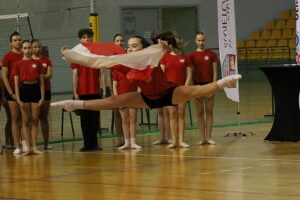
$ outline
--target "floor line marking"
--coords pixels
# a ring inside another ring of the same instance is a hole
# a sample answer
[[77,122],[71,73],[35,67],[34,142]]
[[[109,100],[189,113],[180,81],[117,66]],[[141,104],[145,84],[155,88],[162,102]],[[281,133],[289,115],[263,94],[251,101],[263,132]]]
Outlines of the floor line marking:
[[124,184],[115,184],[111,183],[91,182],[82,182],[70,181],[48,180],[39,180],[42,181],[69,183],[74,184],[74,183],[83,184],[99,185],[103,185],[123,187],[140,187],[149,188],[168,189],[183,190],[196,191],[213,192],[232,193],[240,194],[259,195],[268,195],[290,197],[300,197],[300,194],[288,194],[276,193],[258,192],[246,191],[228,190],[208,189],[197,188],[189,187],[181,187],[161,186],[142,185]]
[[[282,159],[264,158],[257,158],[237,157],[233,157],[217,156],[213,157],[189,156],[185,155],[179,156],[170,155],[158,154],[143,154],[137,153],[139,154],[129,154],[127,155],[138,156],[147,156],[166,157],[170,157],[175,158],[173,157],[184,158],[195,158],[214,159],[223,159],[242,160],[247,160],[266,161],[275,161],[292,162],[300,162],[300,160],[294,160]],[[81,152],[63,151],[51,151],[51,152],[55,153],[69,152],[70,153],[77,153],[81,154],[92,153],[96,155],[126,155],[123,153],[118,153],[120,152],[115,153],[111,153],[99,152],[100,153],[94,152]],[[50,153],[50,150],[49,152],[47,153]]]

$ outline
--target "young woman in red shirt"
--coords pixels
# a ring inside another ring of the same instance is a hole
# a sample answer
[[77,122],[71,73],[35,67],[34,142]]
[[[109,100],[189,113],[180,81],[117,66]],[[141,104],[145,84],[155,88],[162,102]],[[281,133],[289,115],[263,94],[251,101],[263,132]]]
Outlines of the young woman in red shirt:
[[[118,149],[122,150],[120,149],[126,149],[130,148],[134,149],[138,149],[142,148],[141,146],[137,145],[135,141],[136,139],[136,133],[137,113],[137,109],[135,108],[128,108],[124,107],[126,108],[119,108],[122,120],[122,125],[123,131],[125,138],[125,144]],[[115,66],[116,70],[113,71],[113,82],[114,94],[115,96],[128,93],[129,92],[137,92],[137,88],[138,89],[136,85],[132,83],[132,81],[127,78],[127,71],[123,72],[123,70],[118,70],[119,66]],[[128,41],[127,51],[128,53],[135,52],[142,50],[142,49],[147,47],[150,45],[145,39],[145,38],[138,36],[132,36]]]
[[[175,105],[189,101],[189,100],[203,96],[209,96],[226,87],[231,87],[236,84],[237,80],[241,78],[241,75],[236,75],[228,76],[220,80],[202,86],[196,85],[191,86],[189,85],[184,85],[180,86],[176,83],[168,81],[165,75],[160,67],[150,66],[142,71],[129,68],[128,70],[127,77],[130,77],[130,73],[136,73],[136,71],[140,71],[141,75],[150,74],[150,79],[140,79],[134,76],[131,82],[140,88],[142,92],[132,92],[104,99],[83,101],[79,100],[68,100],[52,103],[51,106],[59,107],[71,111],[77,109],[99,110],[110,109],[116,107],[145,108],[157,108]],[[84,56],[78,59],[77,55],[73,57],[68,51],[66,47],[62,48],[62,53],[69,62],[83,62],[85,63],[96,61]],[[172,46],[176,45],[175,35],[168,33],[163,33],[157,36],[162,40],[168,42],[160,42],[162,46],[166,49],[167,44]],[[113,64],[114,62],[104,57],[96,59],[99,61],[104,61],[108,64]],[[135,55],[135,52],[132,52],[130,57]],[[105,66],[96,66],[100,68],[105,68]],[[179,147],[178,143],[172,147]],[[89,66],[93,66],[93,63]]]
[[[193,81],[195,85],[205,85],[217,81],[217,66],[218,60],[217,56],[213,51],[206,49],[205,43],[206,39],[204,32],[200,32],[196,34],[195,41],[197,45],[197,49],[190,54],[191,61],[193,65]],[[211,95],[203,97],[199,97],[195,99],[199,127],[200,131],[201,139],[197,144],[199,145],[208,144],[216,144],[216,142],[211,139],[213,119],[214,95]]]
[[25,139],[29,150],[24,152],[24,155],[28,155],[32,153],[39,155],[43,153],[37,149],[37,144],[38,124],[39,120],[40,108],[44,101],[45,92],[44,87],[44,77],[41,71],[41,67],[40,63],[32,59],[32,49],[31,42],[25,39],[22,43],[22,48],[23,58],[15,63],[14,72],[14,78],[16,97],[18,104],[19,104],[22,116],[22,126],[24,133]]
[[11,117],[11,124],[10,124],[12,132],[15,147],[14,154],[20,154],[21,152],[20,146],[21,130],[20,123],[21,125],[21,113],[18,105],[16,101],[16,97],[14,84],[13,69],[14,63],[19,60],[22,59],[21,44],[22,39],[20,34],[17,32],[13,32],[10,36],[10,44],[12,48],[11,51],[4,55],[3,59],[2,60],[2,77],[4,85],[4,95],[8,105],[10,113],[6,115]]
[[[119,110],[119,108],[114,108],[113,111],[114,117],[114,121],[116,132],[118,138],[117,145],[116,143],[115,147],[120,147],[124,145],[124,135],[122,127],[122,121],[121,116]],[[123,35],[118,33],[116,33],[113,39],[115,44],[123,48],[124,48],[124,40],[125,40]],[[113,80],[112,82],[113,73],[111,69],[109,72],[110,86],[110,90],[113,91]],[[113,92],[112,93],[113,95]]]
[[[191,85],[192,75],[192,66],[189,57],[181,53],[185,46],[185,42],[180,38],[176,37],[176,45],[172,45],[171,52],[164,55],[160,62],[161,67],[165,73],[168,80],[177,83],[178,86],[187,85]],[[181,147],[186,148],[190,146],[183,141],[184,135],[185,121],[185,117],[186,101],[175,106],[168,106],[167,108],[169,112],[170,124],[170,130],[172,137],[173,142],[167,148],[172,148],[177,145]]]
[[42,52],[42,44],[39,40],[35,39],[31,41],[32,43],[32,58],[41,64],[41,72],[44,76],[45,99],[45,100],[40,109],[40,114],[39,119],[41,123],[41,130],[43,135],[44,143],[44,148],[45,150],[52,149],[52,147],[49,143],[49,127],[48,116],[51,98],[51,84],[50,80],[52,77],[52,64],[49,58],[41,54]]

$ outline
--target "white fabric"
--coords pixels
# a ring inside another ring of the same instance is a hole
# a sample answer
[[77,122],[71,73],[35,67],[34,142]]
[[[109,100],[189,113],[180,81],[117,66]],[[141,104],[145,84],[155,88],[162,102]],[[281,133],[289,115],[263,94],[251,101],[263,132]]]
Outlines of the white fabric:
[[[218,31],[219,39],[220,59],[221,63],[222,77],[228,76],[229,75],[238,74],[237,59],[236,35],[235,12],[234,0],[217,0],[218,14]],[[239,95],[239,86],[237,81],[236,88],[224,88],[227,97],[232,100],[236,102],[240,102]],[[229,58],[234,57],[234,62],[232,62],[234,66],[234,71],[229,70],[231,64]]]
[[128,53],[129,54],[123,54],[111,56],[104,56],[92,54],[88,49],[81,44],[80,44],[69,50],[65,50],[63,54],[65,60],[69,62],[86,66],[94,68],[106,68],[111,67],[115,65],[120,64],[124,65],[128,67],[141,70],[146,68],[149,65],[157,67],[161,58],[164,54],[161,45],[153,45],[140,51]]

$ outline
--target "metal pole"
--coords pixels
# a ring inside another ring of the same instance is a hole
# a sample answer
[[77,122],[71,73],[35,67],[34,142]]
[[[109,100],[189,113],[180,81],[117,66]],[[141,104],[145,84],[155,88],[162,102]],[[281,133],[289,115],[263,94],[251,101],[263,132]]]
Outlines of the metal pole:
[[90,0],[90,13],[95,13],[95,7],[94,0]]
[[17,27],[15,28],[17,28],[17,32],[21,33],[20,32],[19,19],[19,13],[20,13],[19,9],[20,5],[20,1],[18,0],[17,1],[17,14],[16,23]]

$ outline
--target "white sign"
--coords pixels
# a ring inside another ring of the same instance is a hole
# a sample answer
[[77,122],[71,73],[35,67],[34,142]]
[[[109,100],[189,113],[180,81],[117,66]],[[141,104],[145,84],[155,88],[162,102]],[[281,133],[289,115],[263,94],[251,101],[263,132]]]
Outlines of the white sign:
[[[227,77],[225,76],[236,74],[238,73],[237,56],[236,38],[235,15],[235,11],[234,0],[218,0],[217,4],[218,6],[218,25],[219,45],[220,55],[221,67],[222,77]],[[228,98],[235,102],[239,102],[239,87],[238,82],[235,88],[225,88],[225,92]]]

